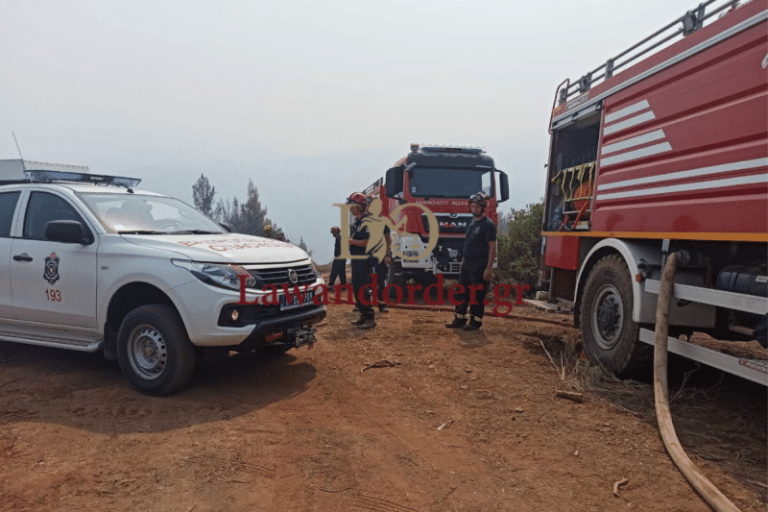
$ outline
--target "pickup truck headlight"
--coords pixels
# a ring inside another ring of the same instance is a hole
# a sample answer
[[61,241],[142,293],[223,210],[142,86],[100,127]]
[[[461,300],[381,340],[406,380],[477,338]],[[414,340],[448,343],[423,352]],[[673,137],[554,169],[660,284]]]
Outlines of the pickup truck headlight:
[[256,280],[246,269],[238,265],[203,263],[181,260],[171,260],[174,265],[187,270],[200,280],[208,284],[236,291],[240,291],[240,276],[246,276],[246,288],[256,288]]

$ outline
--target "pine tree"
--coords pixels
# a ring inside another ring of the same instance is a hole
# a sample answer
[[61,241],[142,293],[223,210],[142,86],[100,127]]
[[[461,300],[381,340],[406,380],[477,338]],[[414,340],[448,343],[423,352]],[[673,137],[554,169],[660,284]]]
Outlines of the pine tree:
[[249,180],[246,200],[240,205],[240,216],[241,230],[237,231],[246,234],[261,236],[265,236],[264,228],[266,219],[267,209],[261,207],[258,191],[250,178]]
[[215,187],[211,186],[209,181],[202,173],[201,176],[193,186],[193,199],[195,207],[200,211],[206,215],[213,218],[214,214],[213,204],[215,193]]

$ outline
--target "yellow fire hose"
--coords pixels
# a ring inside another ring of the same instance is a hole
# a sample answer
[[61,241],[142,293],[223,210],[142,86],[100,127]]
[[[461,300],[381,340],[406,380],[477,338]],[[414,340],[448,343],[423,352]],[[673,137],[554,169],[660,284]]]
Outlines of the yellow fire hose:
[[739,512],[738,508],[707,479],[688,457],[684,451],[675,432],[669,408],[667,370],[667,340],[669,324],[669,310],[675,273],[677,266],[677,255],[673,253],[668,256],[662,276],[657,304],[654,358],[654,385],[656,414],[662,440],[671,458],[682,474],[711,507],[718,512]]

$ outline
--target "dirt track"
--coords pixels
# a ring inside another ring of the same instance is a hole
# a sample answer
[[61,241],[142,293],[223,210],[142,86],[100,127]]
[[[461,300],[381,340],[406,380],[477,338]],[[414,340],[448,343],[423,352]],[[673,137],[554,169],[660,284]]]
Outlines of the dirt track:
[[[236,356],[199,370],[186,390],[165,398],[147,398],[129,388],[116,366],[97,356],[0,342],[0,511],[118,510],[124,511],[403,511],[709,511],[664,453],[652,415],[652,389],[644,384],[594,379],[572,348],[578,334],[572,329],[549,324],[488,318],[483,334],[453,333],[443,328],[447,313],[399,310],[380,316],[377,330],[362,333],[349,324],[351,306],[331,306],[318,344],[267,362],[254,356]],[[710,383],[711,373],[699,381],[671,391],[673,414],[680,438],[692,459],[744,511],[766,510],[766,393],[763,388],[733,379]],[[570,386],[585,393],[584,404],[554,397],[554,390]],[[567,374],[563,381],[541,345]],[[383,359],[396,365],[360,370]],[[614,483],[626,477],[629,482],[613,494]],[[538,314],[530,308],[517,308],[514,313]]]

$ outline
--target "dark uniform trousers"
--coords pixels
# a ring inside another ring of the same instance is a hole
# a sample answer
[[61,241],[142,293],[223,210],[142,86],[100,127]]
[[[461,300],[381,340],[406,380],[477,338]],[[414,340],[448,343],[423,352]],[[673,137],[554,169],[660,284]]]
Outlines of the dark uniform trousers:
[[[456,318],[468,320],[467,310],[477,322],[481,322],[484,315],[485,304],[484,303],[487,293],[488,283],[483,280],[483,275],[487,265],[487,258],[482,259],[466,259],[463,261],[458,284],[464,287],[463,293],[454,295],[457,301],[455,312]],[[481,285],[474,294],[470,293],[469,285]],[[474,304],[470,304],[471,296],[474,295]]]
[[378,282],[377,297],[380,304],[384,303],[383,293],[386,283],[388,276],[389,266],[383,261],[375,266],[375,271],[378,276]]
[[[372,267],[367,259],[353,259],[351,268],[352,272],[352,285],[355,298],[356,304],[361,315],[366,316],[374,316],[374,310],[371,304],[370,296],[367,296],[368,305],[363,304],[360,300],[361,295],[360,290],[366,285],[371,283],[371,279]],[[369,287],[366,291],[370,289]]]
[[337,277],[339,277],[341,285],[346,285],[346,259],[334,259],[332,263],[331,273],[329,280],[329,287],[333,287],[335,283]]

